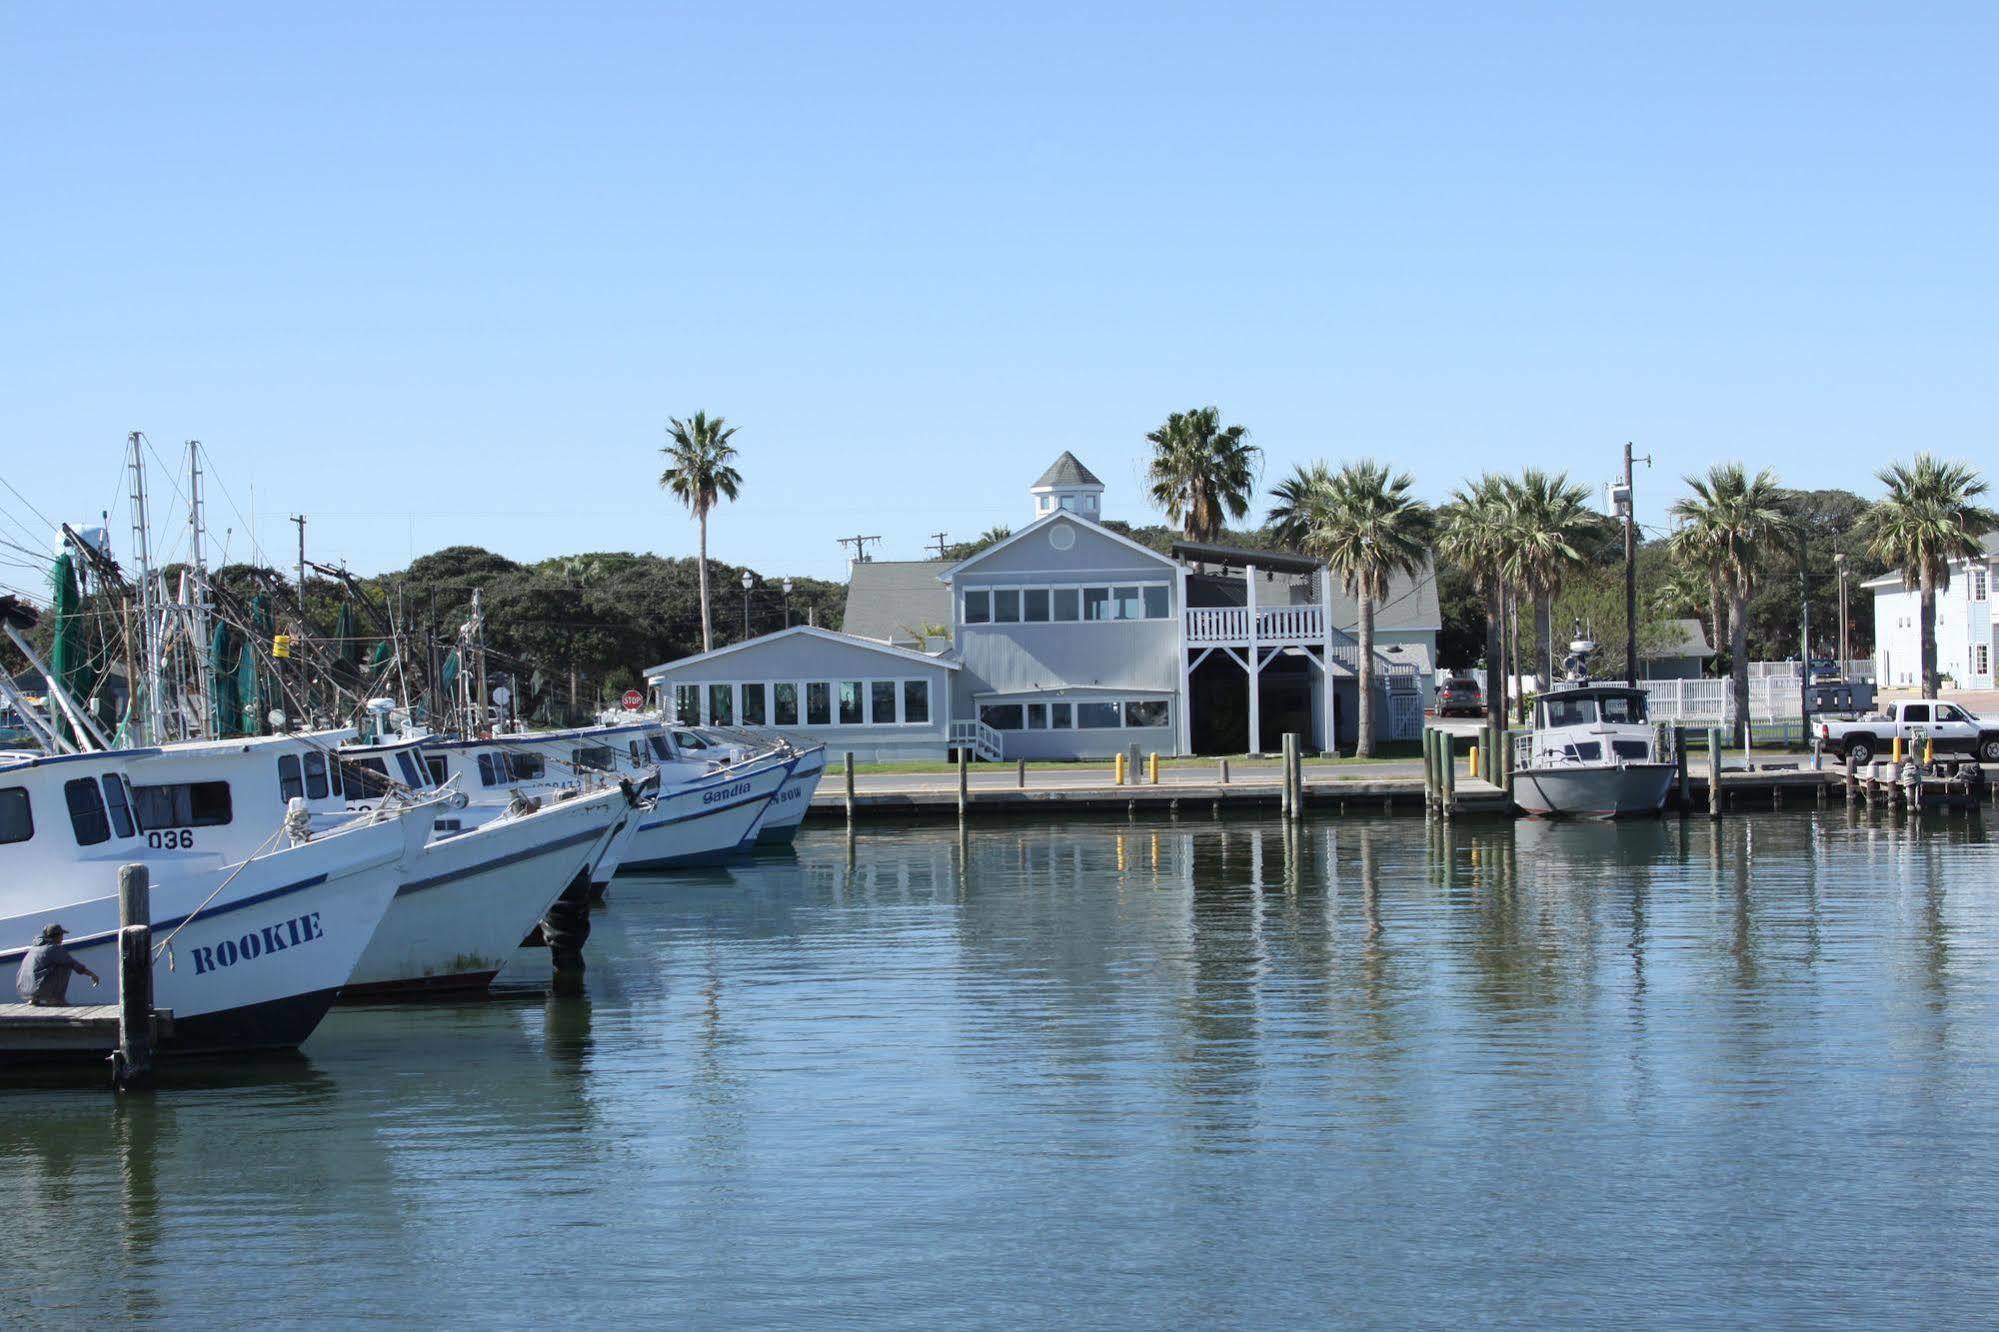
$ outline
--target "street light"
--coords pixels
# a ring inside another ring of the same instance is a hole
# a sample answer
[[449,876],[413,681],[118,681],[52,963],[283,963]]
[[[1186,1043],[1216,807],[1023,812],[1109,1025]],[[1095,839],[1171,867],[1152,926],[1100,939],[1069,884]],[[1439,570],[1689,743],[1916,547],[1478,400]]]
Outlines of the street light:
[[782,581],[782,590],[784,597],[784,626],[789,629],[789,598],[793,589],[793,580],[787,576]]
[[1844,681],[1849,662],[1847,580],[1846,555],[1842,552],[1835,552],[1833,556],[1837,572],[1839,609],[1839,652],[1838,677]]
[[740,580],[743,593],[743,637],[746,641],[750,636],[750,593],[754,579],[750,571],[744,569]]

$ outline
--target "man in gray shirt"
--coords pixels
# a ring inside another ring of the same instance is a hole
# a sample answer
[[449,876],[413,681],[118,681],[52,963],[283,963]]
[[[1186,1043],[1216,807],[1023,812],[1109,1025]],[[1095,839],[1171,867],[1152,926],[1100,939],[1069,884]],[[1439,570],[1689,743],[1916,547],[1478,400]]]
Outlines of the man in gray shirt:
[[79,972],[90,977],[94,987],[99,983],[98,975],[72,956],[63,946],[64,930],[58,923],[43,927],[36,944],[29,948],[23,958],[16,976],[16,989],[23,1001],[34,1006],[67,1006],[67,988],[71,972]]

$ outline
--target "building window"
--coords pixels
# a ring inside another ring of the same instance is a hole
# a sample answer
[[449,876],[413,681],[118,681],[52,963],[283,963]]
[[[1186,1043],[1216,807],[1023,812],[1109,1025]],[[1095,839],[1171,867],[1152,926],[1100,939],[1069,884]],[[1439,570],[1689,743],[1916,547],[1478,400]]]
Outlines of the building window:
[[699,724],[699,712],[700,690],[699,685],[689,684],[676,684],[674,688],[674,719],[677,724],[690,726]]
[[90,778],[72,779],[65,784],[64,792],[76,840],[78,846],[92,846],[110,839],[110,826],[100,790],[95,780]]
[[767,689],[765,684],[759,682],[742,685],[741,712],[742,724],[746,726],[762,726],[767,724]]
[[1087,621],[1105,621],[1111,618],[1110,592],[1108,588],[1082,588],[1082,618]]
[[1972,583],[1972,599],[1976,601],[1986,601],[1988,594],[1988,572],[1984,569],[1973,570]]
[[1990,650],[1989,645],[1981,643],[1974,645],[1974,664],[1973,673],[1982,676],[1990,674]]
[[1046,513],[1050,511],[1051,507],[1052,497],[1047,495],[1037,496],[1037,512],[1042,513]]
[[1051,729],[1072,729],[1072,705],[1065,702],[1050,704],[1050,719]]
[[1050,620],[1050,591],[1046,589],[1024,589],[1022,596],[1022,621],[1033,623],[1046,622]]
[[1073,622],[1079,620],[1080,589],[1071,588],[1056,588],[1052,590],[1052,620],[1059,622]]
[[708,719],[710,724],[721,726],[729,726],[734,724],[734,686],[729,684],[710,684],[707,691]]
[[870,722],[875,725],[891,725],[897,723],[896,706],[897,690],[895,681],[876,681],[870,683]]
[[799,721],[797,687],[795,683],[784,682],[773,685],[774,724],[778,726],[795,726]]
[[811,682],[806,685],[806,701],[807,705],[806,720],[808,725],[822,726],[831,724],[831,685],[826,682]]
[[1032,730],[1048,729],[1048,704],[1034,703],[1026,706],[1025,724],[1027,729]]
[[928,682],[923,680],[909,680],[903,682],[903,719],[906,724],[928,723]]
[[998,589],[993,592],[993,622],[998,623],[1019,623],[1021,594],[1018,589]]
[[860,725],[864,723],[863,710],[863,687],[860,681],[846,681],[839,684],[839,725]]
[[1132,728],[1162,727],[1167,725],[1168,706],[1165,700],[1135,700],[1124,703],[1125,726]]
[[1145,619],[1163,619],[1169,617],[1169,589],[1163,585],[1149,585],[1143,588],[1143,608]]
[[32,812],[28,792],[24,787],[0,789],[0,845],[30,841],[33,836]]
[[991,622],[991,594],[984,590],[975,590],[964,593],[963,622],[967,624],[982,624]]
[[1114,589],[1115,618],[1121,620],[1130,620],[1142,618],[1143,608],[1139,590],[1136,586],[1127,586]]
[[1113,729],[1121,726],[1121,708],[1118,703],[1086,702],[1075,704],[1076,721],[1078,729]]
[[995,730],[1004,731],[1016,731],[1022,729],[1023,721],[1023,706],[1018,704],[1004,704],[1002,705],[981,705],[980,710],[980,721]]
[[[231,823],[233,815],[230,785],[226,782],[203,782],[135,786],[132,790],[140,827],[148,831],[187,827],[223,826]],[[379,771],[386,787],[386,770],[380,768],[380,759],[361,760]]]

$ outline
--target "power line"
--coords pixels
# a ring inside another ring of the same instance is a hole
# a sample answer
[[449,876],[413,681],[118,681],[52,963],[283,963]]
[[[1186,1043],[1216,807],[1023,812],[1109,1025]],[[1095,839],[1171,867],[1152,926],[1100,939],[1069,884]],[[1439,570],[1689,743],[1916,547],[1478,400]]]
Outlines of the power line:
[[867,562],[869,558],[866,553],[866,543],[871,542],[878,543],[883,539],[878,535],[857,535],[855,536],[836,539],[837,543],[844,546],[852,545],[855,550],[854,563]]

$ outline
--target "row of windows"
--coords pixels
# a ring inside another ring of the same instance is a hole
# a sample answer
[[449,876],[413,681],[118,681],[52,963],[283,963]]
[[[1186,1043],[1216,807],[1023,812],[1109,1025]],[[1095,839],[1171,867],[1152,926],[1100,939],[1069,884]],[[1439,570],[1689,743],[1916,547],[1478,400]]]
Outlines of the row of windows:
[[[121,775],[105,774],[100,779],[78,778],[64,783],[65,800],[78,846],[98,845],[115,837],[128,838],[140,831],[227,825],[233,818],[231,791],[228,782],[179,783],[129,786]],[[0,836],[0,841],[23,840],[32,835],[32,822],[26,808],[26,793],[21,791],[22,836]]]
[[931,720],[928,680],[896,680],[678,684],[674,686],[674,718],[681,725],[752,726],[794,726],[923,725]]
[[1168,704],[1164,699],[1078,702],[989,704],[979,707],[979,720],[998,731],[1149,728],[1169,726]]
[[1170,618],[1170,588],[1163,583],[1110,586],[993,588],[965,590],[962,601],[962,617],[965,624],[1123,621]]
[[545,761],[541,755],[524,751],[510,751],[498,753],[482,751],[477,756],[477,765],[482,786],[489,787],[538,780],[545,775]]

